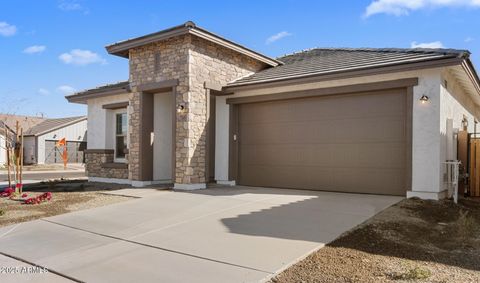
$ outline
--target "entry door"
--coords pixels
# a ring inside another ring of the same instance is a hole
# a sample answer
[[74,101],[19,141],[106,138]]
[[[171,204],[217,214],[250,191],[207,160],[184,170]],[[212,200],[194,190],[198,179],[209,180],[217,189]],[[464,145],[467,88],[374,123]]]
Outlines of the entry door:
[[287,188],[399,195],[405,195],[406,187],[406,90],[393,90],[382,92],[297,99],[269,102],[242,104],[238,106],[239,148],[238,182],[242,185]]
[[153,124],[154,131],[151,136],[151,140],[153,143],[153,177],[154,181],[172,182],[172,142],[173,122],[172,120],[173,96],[171,92],[167,92],[165,93],[160,93],[154,94],[154,110],[153,108],[154,118]]

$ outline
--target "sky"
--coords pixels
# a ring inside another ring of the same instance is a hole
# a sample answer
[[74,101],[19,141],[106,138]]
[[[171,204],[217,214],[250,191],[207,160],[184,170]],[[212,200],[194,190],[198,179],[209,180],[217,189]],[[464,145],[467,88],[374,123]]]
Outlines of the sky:
[[480,0],[346,0],[316,1],[289,0],[261,1],[195,1],[101,0],[1,0],[0,8],[0,113],[27,115],[43,115],[50,118],[82,115],[86,115],[86,106],[68,103],[64,96],[78,91],[128,79],[128,59],[107,54],[104,47],[108,44],[162,30],[191,20],[201,27],[271,57],[275,57],[315,47],[396,47],[400,48],[421,47],[466,49],[473,53],[471,57],[474,63],[480,64]]

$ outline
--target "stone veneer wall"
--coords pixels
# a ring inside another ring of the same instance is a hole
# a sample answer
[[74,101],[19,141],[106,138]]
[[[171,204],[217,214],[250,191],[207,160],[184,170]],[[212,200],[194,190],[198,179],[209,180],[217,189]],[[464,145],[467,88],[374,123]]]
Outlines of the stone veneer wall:
[[89,152],[87,149],[86,154],[86,173],[88,177],[112,178],[121,179],[128,179],[128,168],[120,168],[104,167],[105,164],[112,164],[114,161],[114,155],[113,150],[110,152],[97,152],[93,151]]
[[129,177],[134,180],[139,180],[140,176],[139,160],[140,150],[139,135],[140,118],[139,114],[141,93],[136,89],[142,84],[175,79],[179,79],[179,84],[176,88],[176,102],[186,105],[186,113],[177,113],[176,120],[176,142],[175,183],[184,184],[206,183],[206,113],[207,109],[206,92],[204,85],[204,81],[224,85],[228,82],[264,68],[264,64],[244,55],[192,35],[184,35],[130,50],[130,84],[132,91],[129,98],[132,109],[129,119],[130,133],[130,168]]

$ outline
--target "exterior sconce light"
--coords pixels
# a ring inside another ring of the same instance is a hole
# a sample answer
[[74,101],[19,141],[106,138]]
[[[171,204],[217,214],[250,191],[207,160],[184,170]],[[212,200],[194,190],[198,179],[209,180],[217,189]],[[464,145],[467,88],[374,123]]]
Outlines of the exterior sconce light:
[[177,113],[184,113],[186,110],[186,108],[184,104],[178,104],[177,107]]
[[421,95],[423,96],[420,98],[421,103],[423,104],[427,102],[428,102],[429,98],[429,97],[425,95]]
[[468,127],[468,119],[465,117],[463,117],[461,124],[464,129],[467,129]]

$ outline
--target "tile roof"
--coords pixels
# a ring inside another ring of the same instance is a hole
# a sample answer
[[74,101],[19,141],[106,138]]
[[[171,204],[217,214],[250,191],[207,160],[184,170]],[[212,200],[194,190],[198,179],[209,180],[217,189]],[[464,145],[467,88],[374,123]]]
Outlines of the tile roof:
[[46,120],[46,118],[33,116],[11,115],[13,114],[0,114],[0,124],[3,128],[3,123],[12,130],[15,131],[16,129],[16,123],[18,120],[19,124],[19,126],[21,129],[22,127],[24,132],[36,125]]
[[70,102],[82,103],[86,103],[86,99],[89,98],[99,97],[108,94],[116,94],[120,92],[123,93],[130,93],[130,86],[129,81],[121,81],[115,83],[107,84],[96,87],[96,88],[84,90],[64,97]]
[[315,48],[287,55],[277,58],[278,60],[283,62],[284,64],[258,72],[231,82],[226,86],[236,86],[281,80],[340,72],[357,70],[412,63],[452,58],[468,58],[470,54],[467,50],[445,49],[429,49],[419,48],[411,49],[389,48]]
[[96,87],[92,89],[90,89],[84,90],[68,96],[67,97],[79,96],[97,93],[107,91],[111,89],[123,88],[127,90],[128,92],[129,86],[129,81],[119,81],[119,82],[102,85]]
[[25,136],[29,136],[36,135],[63,127],[68,125],[76,121],[84,120],[88,118],[85,116],[77,116],[75,117],[58,118],[52,119],[46,119],[40,123],[34,126],[27,130],[24,134]]

